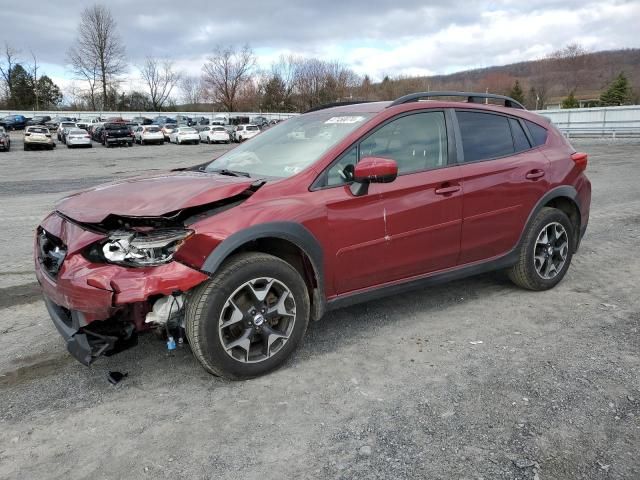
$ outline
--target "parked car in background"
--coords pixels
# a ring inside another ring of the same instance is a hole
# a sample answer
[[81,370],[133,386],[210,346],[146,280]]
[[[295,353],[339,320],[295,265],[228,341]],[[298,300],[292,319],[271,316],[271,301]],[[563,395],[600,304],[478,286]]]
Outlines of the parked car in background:
[[210,120],[207,118],[202,116],[194,120],[197,125],[203,126],[207,126],[210,125]]
[[61,122],[73,122],[72,118],[64,116],[59,116],[53,118],[47,122],[46,121],[45,126],[51,130],[51,131],[56,130]]
[[198,133],[194,128],[190,127],[178,127],[172,131],[169,137],[169,141],[178,145],[183,144],[200,144],[200,137]]
[[135,134],[134,141],[139,144],[143,145],[151,143],[160,144],[164,144],[165,138],[163,133],[159,126],[155,125],[149,125],[145,126],[140,126],[135,130]]
[[79,147],[81,146],[91,148],[92,146],[92,142],[91,137],[87,131],[83,129],[77,128],[70,128],[69,130],[65,129],[66,132],[65,137],[65,142],[68,148]]
[[59,123],[56,132],[58,141],[63,141],[63,130],[66,128],[77,128],[77,126],[75,122],[69,121],[64,121]]
[[41,148],[52,149],[56,146],[49,129],[43,126],[29,126],[25,128],[24,139],[24,150],[26,151],[35,148]]
[[25,128],[27,123],[29,119],[22,115],[8,115],[1,119],[0,120],[0,126],[5,128],[6,131],[15,130],[21,130]]
[[78,128],[88,130],[89,127],[93,124],[98,122],[100,120],[92,117],[90,118],[81,118],[75,122]]
[[134,117],[132,118],[130,123],[134,123],[139,125],[138,126],[152,125],[153,123],[152,119],[145,117],[140,116],[138,117]]
[[258,126],[260,128],[261,128],[268,125],[269,121],[266,117],[262,116],[257,116],[251,119],[251,123]]
[[235,127],[234,132],[234,141],[240,143],[244,141],[254,137],[260,133],[260,129],[257,125],[249,124],[242,124]]
[[166,141],[170,141],[169,138],[170,134],[176,129],[178,128],[178,125],[174,123],[166,123],[161,127],[161,131],[163,132],[164,137]]
[[77,129],[77,126],[66,126],[62,128],[62,133],[61,131],[60,139],[61,143],[66,144],[67,135],[71,129]]
[[105,125],[101,123],[97,123],[89,127],[89,133],[92,139],[92,140],[97,142],[102,143],[102,131]]
[[152,120],[152,124],[157,125],[161,127],[165,125],[166,124],[171,124],[175,125],[177,124],[176,120],[170,117],[161,115],[156,117]]
[[35,116],[27,121],[26,124],[28,126],[36,125],[40,125],[44,126],[48,122],[51,120],[51,117],[47,115],[43,115],[45,116]]
[[103,125],[101,132],[101,143],[107,147],[110,147],[116,145],[122,145],[133,146],[133,138],[127,125],[122,122],[108,122]]
[[217,115],[212,119],[211,124],[212,124],[224,126],[229,124],[229,117],[228,117],[224,115]]
[[217,125],[213,125],[211,126],[206,126],[200,127],[199,134],[200,140],[209,144],[214,143],[231,143],[231,137],[228,132],[224,127]]
[[11,146],[11,142],[9,133],[6,131],[4,127],[0,127],[0,150],[5,151],[9,151]]
[[178,125],[183,126],[189,126],[189,127],[193,126],[197,124],[192,118],[184,115],[177,115],[175,120]]

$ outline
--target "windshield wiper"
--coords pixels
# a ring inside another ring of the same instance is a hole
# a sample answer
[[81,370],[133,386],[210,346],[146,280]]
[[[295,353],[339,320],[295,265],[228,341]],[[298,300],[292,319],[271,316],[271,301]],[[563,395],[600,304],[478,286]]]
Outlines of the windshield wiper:
[[212,173],[217,173],[223,175],[239,177],[251,177],[249,173],[240,171],[224,169],[218,169],[214,170],[211,170]]

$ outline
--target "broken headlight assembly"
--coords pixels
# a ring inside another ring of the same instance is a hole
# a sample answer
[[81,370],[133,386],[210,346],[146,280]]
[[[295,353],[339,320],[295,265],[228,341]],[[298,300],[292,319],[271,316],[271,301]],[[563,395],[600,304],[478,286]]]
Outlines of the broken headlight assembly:
[[89,252],[89,256],[93,258],[100,257],[107,262],[129,266],[143,267],[161,265],[171,261],[175,253],[189,236],[193,234],[193,230],[177,229],[154,229],[156,230],[140,231],[119,230],[111,233],[108,239],[93,246]]

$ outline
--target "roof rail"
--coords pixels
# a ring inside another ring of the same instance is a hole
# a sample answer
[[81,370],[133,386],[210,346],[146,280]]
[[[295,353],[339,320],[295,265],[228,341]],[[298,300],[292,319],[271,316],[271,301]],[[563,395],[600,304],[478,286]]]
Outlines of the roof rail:
[[423,92],[408,94],[397,99],[391,103],[390,107],[406,103],[418,101],[422,99],[434,97],[466,97],[468,103],[483,103],[482,100],[491,99],[503,100],[505,107],[521,109],[526,110],[522,104],[510,97],[502,95],[483,93],[467,92],[445,91],[432,91],[430,92]]
[[356,104],[371,103],[371,101],[367,100],[361,100],[357,101],[346,101],[334,102],[317,106],[310,109],[303,113],[308,113],[335,107],[350,105]]

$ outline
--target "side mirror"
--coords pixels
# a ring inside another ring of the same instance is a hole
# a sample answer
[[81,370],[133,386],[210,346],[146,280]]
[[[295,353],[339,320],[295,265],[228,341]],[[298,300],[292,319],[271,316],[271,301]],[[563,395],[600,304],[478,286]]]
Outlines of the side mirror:
[[389,183],[396,179],[398,172],[398,168],[397,164],[394,160],[380,157],[365,157],[358,162],[355,166],[353,174],[353,182],[351,186],[351,191],[353,195],[358,196],[365,195],[368,191],[368,187],[370,183]]

